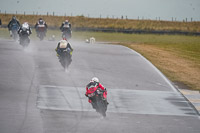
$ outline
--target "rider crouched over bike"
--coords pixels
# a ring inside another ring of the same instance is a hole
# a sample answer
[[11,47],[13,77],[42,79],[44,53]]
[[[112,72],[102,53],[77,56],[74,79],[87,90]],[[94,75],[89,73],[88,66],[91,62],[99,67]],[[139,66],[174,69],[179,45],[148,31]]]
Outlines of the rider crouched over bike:
[[69,20],[66,20],[61,24],[60,29],[62,33],[62,37],[65,38],[70,39],[72,35],[71,36],[72,32],[71,28],[72,28],[70,21],[69,23]]
[[[22,37],[25,35],[30,36],[31,33],[32,35],[32,31],[28,23],[29,22],[24,22],[20,27],[18,31],[18,33],[20,38],[19,42],[20,40],[20,45],[22,41]],[[28,38],[28,43],[30,43],[30,38]]]
[[44,36],[46,36],[47,29],[48,27],[45,21],[41,18],[40,17],[38,21],[35,25],[35,29],[38,37],[39,37],[39,33],[42,32],[44,32]]
[[73,49],[68,41],[63,39],[64,40],[59,41],[59,42],[56,49],[55,50],[57,53],[58,58],[60,55],[61,57],[62,52],[65,50],[69,49],[70,50],[70,54],[71,58],[70,56],[71,61],[70,62],[72,61],[72,57],[71,59],[72,55]]
[[19,21],[15,18],[17,17],[13,16],[8,25],[8,27],[7,25],[10,35],[11,38],[13,35],[14,30],[15,31],[19,31],[18,30],[20,26],[20,25]]
[[88,97],[88,98],[88,102],[91,103],[93,108],[96,109],[96,106],[88,96],[88,93],[89,89],[93,88],[93,90],[97,90],[95,89],[99,88],[104,92],[103,95],[103,99],[105,102],[105,104],[109,104],[107,101],[107,91],[105,87],[100,83],[98,78],[97,77],[93,77],[89,83],[86,87],[86,91],[85,96],[87,97]]

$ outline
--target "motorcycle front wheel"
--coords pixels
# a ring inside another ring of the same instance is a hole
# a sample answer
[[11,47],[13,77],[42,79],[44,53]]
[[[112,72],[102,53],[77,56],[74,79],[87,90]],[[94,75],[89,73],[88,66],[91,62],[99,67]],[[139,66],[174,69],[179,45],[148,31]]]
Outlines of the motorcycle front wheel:
[[97,112],[98,112],[104,117],[106,117],[106,108],[103,102],[104,101],[97,101]]

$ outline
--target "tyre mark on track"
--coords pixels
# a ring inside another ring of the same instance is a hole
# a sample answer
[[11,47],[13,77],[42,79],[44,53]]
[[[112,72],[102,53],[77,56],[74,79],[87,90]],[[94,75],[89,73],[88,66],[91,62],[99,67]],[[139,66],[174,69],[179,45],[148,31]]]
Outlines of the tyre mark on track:
[[[76,88],[76,92],[78,94],[79,100],[81,104],[81,115],[79,119],[77,119],[77,122],[75,123],[74,126],[72,126],[68,131],[72,131],[74,129],[76,130],[74,131],[76,133],[77,132],[78,126],[81,123],[81,121],[79,121],[83,119],[83,103],[82,103],[81,96],[79,92],[76,83],[74,81],[71,75],[69,74],[70,78],[72,80],[73,85]],[[79,120],[79,119],[81,119]]]
[[[36,67],[33,72],[33,74],[31,78],[30,78],[26,72],[24,71],[23,71],[28,79],[30,79],[30,84],[27,95],[25,105],[25,114],[22,122],[20,127],[18,131],[18,133],[22,133],[21,132],[24,126],[25,122],[27,118],[28,112],[28,105],[30,97],[31,90],[33,86],[34,86],[35,89],[37,87],[34,85],[34,81],[36,69]],[[23,65],[20,64],[18,60],[18,64],[22,67],[19,68],[23,68]]]

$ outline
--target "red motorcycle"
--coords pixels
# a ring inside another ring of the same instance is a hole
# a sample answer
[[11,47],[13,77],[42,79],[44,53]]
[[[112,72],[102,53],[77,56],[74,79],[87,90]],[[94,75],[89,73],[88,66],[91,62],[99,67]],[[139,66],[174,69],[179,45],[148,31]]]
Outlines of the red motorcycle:
[[92,88],[88,89],[87,95],[89,99],[90,101],[91,99],[91,103],[94,109],[104,117],[106,117],[107,105],[106,94],[107,94],[106,90],[103,90],[99,88],[91,87]]

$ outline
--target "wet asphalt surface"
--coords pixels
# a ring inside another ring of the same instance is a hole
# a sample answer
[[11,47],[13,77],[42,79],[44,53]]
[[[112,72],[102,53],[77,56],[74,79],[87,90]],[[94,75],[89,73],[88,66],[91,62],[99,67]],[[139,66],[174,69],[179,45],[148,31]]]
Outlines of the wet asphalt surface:
[[[162,133],[200,133],[200,121],[199,116],[193,107],[170,83],[151,63],[135,52],[125,47],[121,46],[101,44],[89,44],[78,41],[70,41],[74,50],[72,58],[72,62],[68,70],[64,70],[58,61],[54,50],[58,42],[48,41],[32,41],[28,48],[24,50],[18,43],[11,40],[0,39],[0,133],[92,133],[114,133]],[[84,95],[85,91],[85,87],[93,76],[97,76],[102,84],[108,89],[108,98],[109,104],[106,118],[103,118],[94,111]]]

